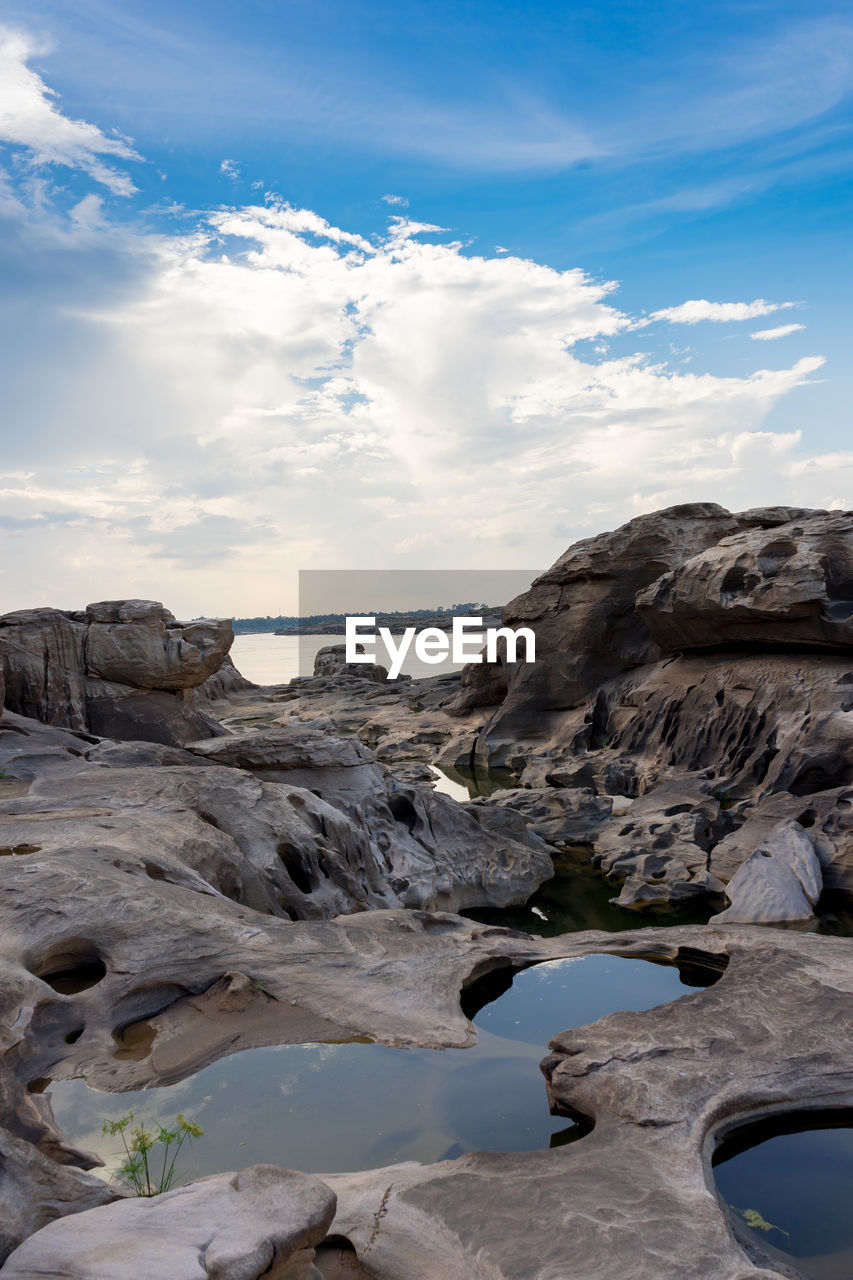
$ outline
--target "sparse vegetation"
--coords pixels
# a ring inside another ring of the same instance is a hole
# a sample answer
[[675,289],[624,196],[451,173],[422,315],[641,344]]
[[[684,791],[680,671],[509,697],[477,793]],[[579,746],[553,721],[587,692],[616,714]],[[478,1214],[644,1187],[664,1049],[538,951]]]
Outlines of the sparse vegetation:
[[[133,1119],[133,1111],[114,1121],[104,1121],[102,1131],[106,1136],[120,1135],[126,1158],[124,1163],[117,1171],[117,1176],[126,1182],[139,1197],[151,1197],[169,1191],[174,1184],[177,1158],[186,1141],[202,1137],[204,1132],[199,1124],[187,1120],[179,1112],[171,1129],[155,1121],[148,1129],[143,1121],[128,1131]],[[162,1161],[160,1152],[154,1149],[162,1147]]]

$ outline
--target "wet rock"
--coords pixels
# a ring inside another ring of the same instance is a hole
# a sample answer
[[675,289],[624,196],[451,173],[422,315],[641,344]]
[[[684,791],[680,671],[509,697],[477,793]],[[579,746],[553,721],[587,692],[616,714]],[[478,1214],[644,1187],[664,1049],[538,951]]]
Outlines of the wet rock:
[[724,539],[664,575],[637,596],[636,611],[664,652],[723,648],[728,645],[787,646],[806,648],[853,650],[853,512],[812,515],[769,529],[750,529]]
[[[761,1259],[759,1241],[748,1257],[730,1228],[725,1209],[714,1192],[708,1158],[721,1137],[746,1120],[799,1107],[850,1106],[853,1089],[847,1046],[853,1027],[853,978],[847,941],[777,931],[769,948],[766,929],[645,930],[652,954],[663,939],[729,955],[728,967],[717,984],[645,1013],[615,1013],[595,1023],[556,1035],[542,1067],[553,1112],[594,1120],[592,1133],[567,1147],[521,1154],[475,1153],[428,1167],[411,1164],[326,1178],[339,1200],[333,1231],[352,1241],[376,1280],[586,1280],[676,1280],[778,1280],[778,1259]],[[388,1185],[391,1189],[381,1231],[367,1249],[376,1210]],[[525,1206],[524,1229],[519,1229],[519,1203]]]
[[712,923],[784,923],[811,920],[822,889],[821,867],[812,843],[804,829],[794,822],[780,822],[770,831],[765,839],[738,869],[726,887],[726,896],[731,906],[712,918]]
[[13,1280],[49,1275],[64,1280],[139,1280],[144,1277],[178,1280],[255,1280],[263,1275],[273,1280],[309,1280],[315,1246],[324,1238],[335,1211],[335,1195],[319,1179],[270,1165],[254,1165],[239,1173],[220,1173],[152,1198],[129,1198],[54,1221],[31,1236],[5,1261],[3,1276]]

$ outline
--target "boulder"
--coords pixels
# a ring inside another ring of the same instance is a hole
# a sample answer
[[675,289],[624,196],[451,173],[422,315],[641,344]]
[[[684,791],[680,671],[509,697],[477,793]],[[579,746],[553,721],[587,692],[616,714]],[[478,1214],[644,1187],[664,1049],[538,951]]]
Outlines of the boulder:
[[[321,647],[315,656],[313,670],[314,677],[349,677],[379,682],[388,680],[388,669],[380,664],[374,662],[364,663],[346,663],[346,644],[338,644]],[[363,645],[356,645],[357,652],[364,652]]]
[[822,889],[821,867],[813,845],[805,830],[796,822],[786,821],[778,824],[769,832],[766,838],[737,870],[724,891],[731,906],[712,918],[712,923],[788,923],[811,920]]
[[259,687],[238,672],[230,656],[226,654],[219,669],[193,690],[193,701],[196,706],[203,707],[226,701],[236,694],[244,693]]
[[219,669],[233,642],[233,629],[229,620],[203,619],[181,624],[158,602],[133,600],[104,602],[87,606],[86,666],[88,675],[142,689],[174,691],[195,688]]
[[3,1268],[4,1280],[31,1280],[36,1276],[50,1276],[60,1280],[202,1280],[309,1280],[315,1247],[323,1239],[334,1216],[336,1197],[320,1179],[269,1165],[253,1165],[239,1173],[220,1173],[152,1198],[132,1197],[56,1220],[29,1237],[8,1258]]
[[853,650],[853,511],[809,516],[771,529],[749,529],[725,538],[667,573],[637,595],[636,611],[663,652],[743,646]]

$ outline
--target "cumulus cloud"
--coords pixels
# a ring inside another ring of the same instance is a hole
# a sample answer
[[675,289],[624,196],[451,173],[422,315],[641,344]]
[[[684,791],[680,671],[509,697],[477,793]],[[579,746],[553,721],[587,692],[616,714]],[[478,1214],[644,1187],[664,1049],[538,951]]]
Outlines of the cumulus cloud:
[[[853,494],[853,457],[809,452],[800,434],[767,429],[773,405],[810,382],[823,360],[814,354],[784,368],[749,370],[740,376],[689,372],[642,351],[640,332],[652,321],[744,320],[790,307],[793,303],[690,301],[636,319],[617,306],[615,283],[521,258],[502,247],[483,255],[435,225],[392,214],[386,234],[369,238],[281,200],[218,210],[153,231],[114,223],[95,191],[76,199],[70,213],[31,219],[12,174],[0,187],[0,212],[30,236],[17,287],[14,331],[0,355],[7,412],[18,427],[3,456],[0,578],[8,607],[130,595],[161,597],[179,612],[272,612],[295,607],[298,567],[548,565],[569,541],[659,505],[710,497],[736,508],[774,501],[821,505]],[[19,86],[5,97],[4,127],[36,166],[70,164],[113,192],[127,193],[130,179],[104,164],[104,156],[133,157],[128,143],[61,116],[42,81],[24,67],[28,49],[20,39],[6,54]]]
[[775,340],[789,335],[793,333],[805,330],[806,325],[795,323],[772,328],[754,331],[750,334],[750,338],[754,340],[767,341]]
[[757,299],[752,302],[730,302],[722,303],[712,302],[702,299],[693,299],[676,306],[657,310],[639,322],[641,326],[661,320],[674,324],[694,324],[702,322],[722,322],[743,321],[770,314],[778,310],[789,309],[795,306],[794,302],[771,303],[763,299]]
[[[307,210],[273,202],[212,212],[188,234],[143,237],[132,249],[149,263],[129,296],[77,318],[87,328],[89,354],[107,350],[87,431],[40,448],[37,424],[16,478],[0,483],[5,513],[21,521],[47,509],[63,520],[61,538],[38,526],[27,534],[29,555],[50,554],[60,598],[66,603],[107,590],[165,596],[182,612],[274,610],[293,598],[296,568],[376,565],[547,564],[568,541],[662,504],[710,497],[737,507],[775,500],[821,503],[828,471],[805,463],[802,437],[765,429],[773,404],[808,382],[823,361],[817,356],[736,377],[686,372],[644,354],[610,355],[607,340],[630,335],[636,322],[615,304],[613,283],[508,255],[478,255],[430,225],[393,219],[387,234],[370,241]],[[114,385],[126,419],[126,439],[115,436]],[[31,594],[32,570],[22,571],[17,590]],[[7,580],[18,573],[16,557],[5,557]],[[88,385],[94,381],[86,366],[73,374]],[[834,494],[844,472],[832,467]]]
[[27,64],[39,50],[26,36],[6,28],[0,28],[0,140],[26,150],[33,165],[61,165],[82,170],[116,195],[129,196],[136,189],[127,174],[105,163],[104,156],[130,160],[142,159],[126,138],[105,135],[98,127],[84,121],[68,119],[57,107],[54,93]]

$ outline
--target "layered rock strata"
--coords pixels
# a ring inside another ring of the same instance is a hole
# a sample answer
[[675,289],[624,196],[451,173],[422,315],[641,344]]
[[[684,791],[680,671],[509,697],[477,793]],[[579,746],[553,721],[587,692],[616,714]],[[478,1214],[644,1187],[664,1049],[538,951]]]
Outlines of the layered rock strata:
[[11,711],[54,725],[104,736],[177,744],[219,732],[214,722],[192,706],[192,692],[220,669],[234,638],[230,621],[204,619],[182,624],[158,601],[124,600],[93,603],[77,613],[41,607],[0,615],[0,647],[5,683],[5,704]]

